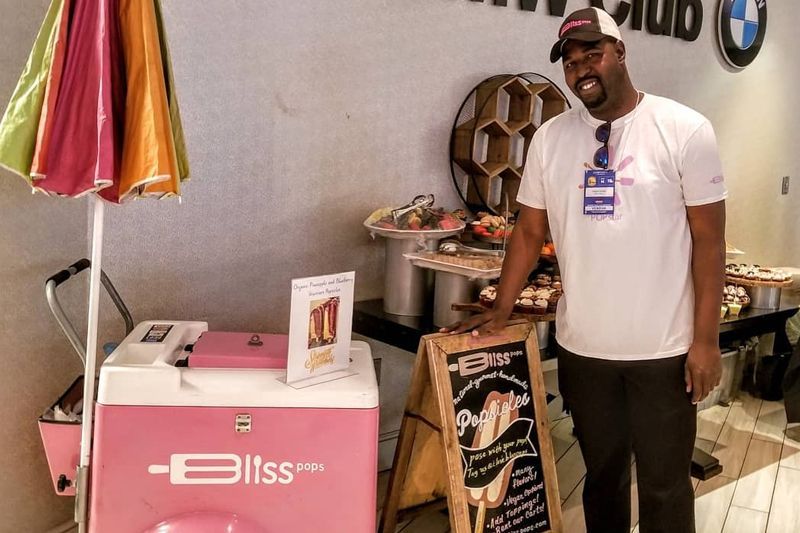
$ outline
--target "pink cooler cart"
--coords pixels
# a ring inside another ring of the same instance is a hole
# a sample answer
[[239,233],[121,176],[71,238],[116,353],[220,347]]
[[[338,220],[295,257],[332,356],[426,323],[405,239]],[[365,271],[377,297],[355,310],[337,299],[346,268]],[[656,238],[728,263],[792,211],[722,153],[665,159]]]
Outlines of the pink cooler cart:
[[[171,321],[148,321],[138,324],[101,365],[96,402],[84,402],[84,410],[95,412],[89,487],[88,530],[93,533],[369,533],[375,532],[378,422],[378,389],[369,345],[358,341],[352,343],[351,368],[357,375],[298,390],[283,383],[288,345],[285,335],[209,332],[205,322]],[[40,425],[54,484],[61,494],[73,494],[81,425],[42,420]],[[68,403],[70,391],[58,401]]]

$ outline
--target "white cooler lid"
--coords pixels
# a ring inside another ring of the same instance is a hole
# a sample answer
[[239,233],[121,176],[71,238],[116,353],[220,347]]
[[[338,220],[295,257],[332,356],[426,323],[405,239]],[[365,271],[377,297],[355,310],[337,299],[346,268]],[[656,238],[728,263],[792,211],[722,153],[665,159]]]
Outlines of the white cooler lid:
[[355,375],[296,390],[279,380],[285,377],[285,369],[223,369],[176,367],[175,362],[185,355],[185,345],[194,343],[201,334],[208,329],[206,322],[166,321],[146,321],[137,325],[132,332],[106,360],[101,367],[97,401],[101,405],[157,406],[260,407],[307,408],[343,408],[366,409],[378,407],[379,399],[377,383],[369,344],[354,340],[351,344],[351,369]]

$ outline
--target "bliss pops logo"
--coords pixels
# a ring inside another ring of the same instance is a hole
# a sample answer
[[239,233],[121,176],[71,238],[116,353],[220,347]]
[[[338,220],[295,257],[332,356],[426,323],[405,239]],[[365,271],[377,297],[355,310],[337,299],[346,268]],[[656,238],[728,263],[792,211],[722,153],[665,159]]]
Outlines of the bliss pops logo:
[[323,463],[301,463],[265,461],[260,455],[247,454],[243,457],[236,454],[219,453],[217,454],[171,454],[169,464],[154,464],[148,466],[148,472],[154,475],[169,474],[170,483],[174,485],[233,485],[241,482],[247,485],[272,485],[276,483],[286,485],[293,482],[296,475],[302,472],[311,473],[322,473],[326,469]]

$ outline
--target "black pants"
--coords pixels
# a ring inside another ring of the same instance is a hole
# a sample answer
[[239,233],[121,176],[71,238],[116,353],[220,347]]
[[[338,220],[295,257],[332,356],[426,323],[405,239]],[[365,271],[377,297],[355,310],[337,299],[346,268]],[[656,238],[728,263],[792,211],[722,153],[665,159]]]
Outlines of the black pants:
[[694,533],[694,497],[690,477],[691,460],[696,432],[696,409],[685,390],[684,373],[685,355],[650,361],[611,361],[575,355],[559,347],[558,354],[559,388],[567,406],[571,410],[576,434],[587,469],[583,495],[584,511],[588,533],[628,533],[631,527],[630,518],[631,451],[636,457],[639,503],[639,528],[641,533]]

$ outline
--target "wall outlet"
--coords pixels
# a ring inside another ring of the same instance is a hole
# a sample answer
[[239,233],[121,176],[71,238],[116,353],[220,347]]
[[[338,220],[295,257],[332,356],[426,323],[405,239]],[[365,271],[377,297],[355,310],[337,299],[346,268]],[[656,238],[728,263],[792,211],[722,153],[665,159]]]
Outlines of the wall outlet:
[[790,177],[785,175],[782,179],[781,194],[783,195],[787,195],[789,191]]

